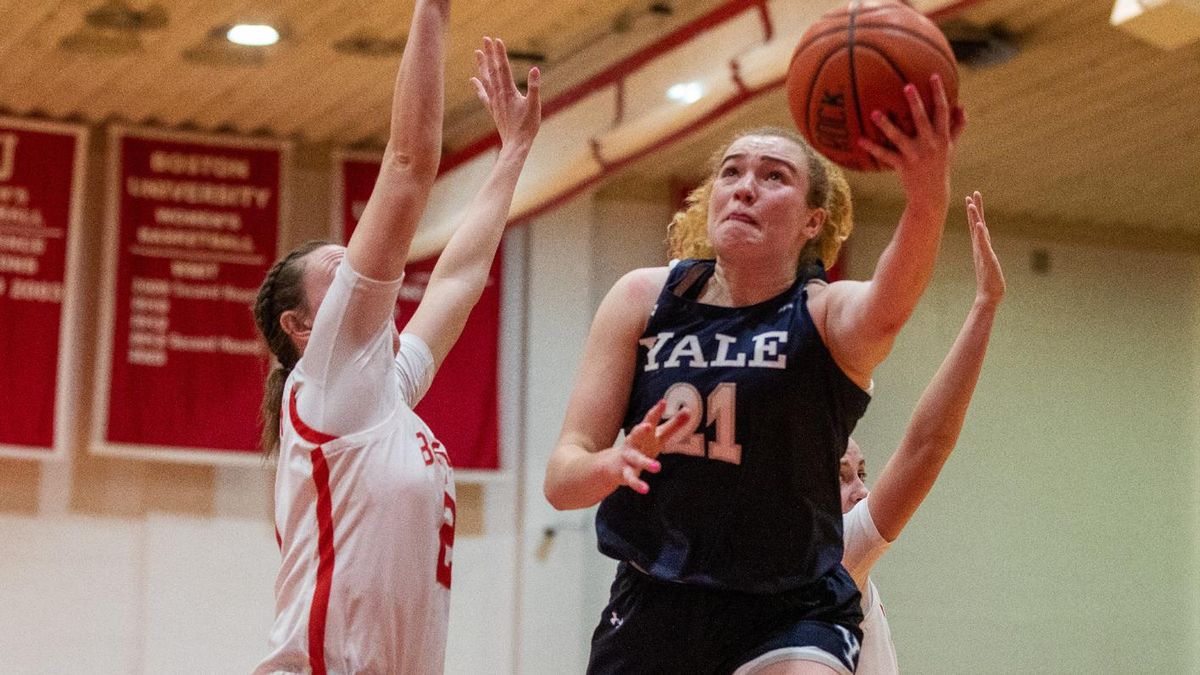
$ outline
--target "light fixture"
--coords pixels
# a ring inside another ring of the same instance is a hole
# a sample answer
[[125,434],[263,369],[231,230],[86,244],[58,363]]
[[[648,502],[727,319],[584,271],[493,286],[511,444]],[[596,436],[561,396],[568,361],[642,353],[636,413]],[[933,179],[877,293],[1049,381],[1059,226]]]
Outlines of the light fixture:
[[1200,39],[1200,0],[1116,0],[1110,16],[1111,24],[1144,41],[1166,51],[1190,44]]
[[688,82],[684,83],[677,83],[668,88],[666,95],[669,100],[688,105],[697,101],[704,95],[704,89],[700,82]]
[[246,46],[267,46],[277,43],[280,37],[279,33],[273,26],[262,24],[237,24],[230,28],[226,34],[228,40],[236,44]]

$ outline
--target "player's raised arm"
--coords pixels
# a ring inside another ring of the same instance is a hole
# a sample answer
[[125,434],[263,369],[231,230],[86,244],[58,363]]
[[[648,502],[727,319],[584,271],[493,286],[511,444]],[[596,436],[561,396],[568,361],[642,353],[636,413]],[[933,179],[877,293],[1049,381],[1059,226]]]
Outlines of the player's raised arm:
[[405,330],[421,337],[431,350],[436,368],[440,365],[460,335],[470,313],[485,287],[492,262],[504,230],[517,181],[540,125],[540,71],[535,67],[528,72],[528,95],[522,95],[513,80],[510,64],[502,41],[485,37],[482,49],[475,52],[479,75],[472,80],[480,100],[491,112],[502,142],[496,162],[486,182],[468,206],[463,220],[444,249],[433,272],[421,302]]
[[908,84],[905,89],[916,128],[914,136],[907,136],[885,116],[877,112],[871,118],[894,147],[884,148],[864,138],[859,141],[880,163],[896,171],[906,195],[906,205],[890,243],[880,257],[870,281],[835,283],[823,297],[824,307],[814,307],[814,314],[821,314],[826,339],[838,363],[855,381],[868,381],[871,372],[890,352],[894,339],[913,312],[932,275],[945,222],[949,188],[949,169],[954,143],[963,126],[961,110],[951,110],[940,78],[934,74],[931,79],[935,108],[929,115],[915,85]]
[[411,240],[423,212],[439,166],[442,134],[445,35],[450,9],[450,0],[416,0],[412,23],[394,87],[389,138],[377,180],[359,223],[348,245],[347,256],[351,267],[364,277],[379,280],[397,279],[404,269]]
[[984,220],[981,194],[976,192],[966,200],[976,278],[976,296],[969,314],[949,353],[921,397],[899,447],[889,460],[872,490],[868,503],[872,518],[881,536],[890,541],[894,540],[925,498],[955,446],[982,367],[996,312],[1005,292],[1005,283],[1000,265],[991,245],[989,233]]

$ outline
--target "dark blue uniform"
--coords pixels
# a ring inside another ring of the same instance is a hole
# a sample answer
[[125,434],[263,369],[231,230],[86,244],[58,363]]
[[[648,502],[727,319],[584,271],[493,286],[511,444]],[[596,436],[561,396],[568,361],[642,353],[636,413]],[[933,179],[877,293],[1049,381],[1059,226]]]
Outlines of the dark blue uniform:
[[[590,672],[726,672],[768,650],[810,644],[832,652],[851,668],[857,651],[858,591],[841,565],[843,547],[838,465],[851,432],[869,402],[869,395],[846,377],[826,349],[807,310],[804,273],[786,292],[754,306],[731,308],[695,302],[714,269],[713,261],[687,260],[674,266],[639,345],[637,365],[624,425],[627,433],[659,399],[668,398],[668,413],[686,404],[696,424],[693,434],[661,453],[662,472],[643,476],[651,489],[645,496],[622,486],[602,502],[596,519],[600,551],[622,562],[611,601],[594,636]],[[844,633],[847,639],[828,648],[820,646]],[[701,655],[696,638],[715,650]]]

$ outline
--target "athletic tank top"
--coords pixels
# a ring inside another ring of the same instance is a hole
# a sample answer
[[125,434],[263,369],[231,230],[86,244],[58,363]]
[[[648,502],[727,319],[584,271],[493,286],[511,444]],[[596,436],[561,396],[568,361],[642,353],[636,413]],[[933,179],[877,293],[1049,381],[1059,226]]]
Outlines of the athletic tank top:
[[685,260],[673,267],[639,344],[636,370],[624,423],[626,434],[659,399],[667,398],[669,414],[685,406],[691,411],[694,428],[663,451],[661,473],[641,476],[651,487],[646,496],[622,486],[602,501],[596,517],[600,552],[616,559],[629,561],[656,579],[749,592],[773,593],[803,587],[838,569],[843,551],[838,465],[852,429],[865,410],[870,397],[841,371],[824,345],[807,309],[806,280],[825,277],[821,268],[800,275],[790,288],[772,299],[746,307],[721,307],[696,302],[716,266],[712,260]]

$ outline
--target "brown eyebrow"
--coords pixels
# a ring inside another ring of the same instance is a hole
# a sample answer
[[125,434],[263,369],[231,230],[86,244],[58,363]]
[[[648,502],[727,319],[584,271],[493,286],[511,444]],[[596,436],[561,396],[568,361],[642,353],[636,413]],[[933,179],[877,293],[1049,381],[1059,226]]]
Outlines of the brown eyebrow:
[[[799,175],[799,168],[789,160],[770,155],[762,155],[763,158],[783,165],[790,169],[794,175]],[[721,161],[721,166],[733,159],[739,159],[745,157],[744,153],[735,153],[724,157]]]

